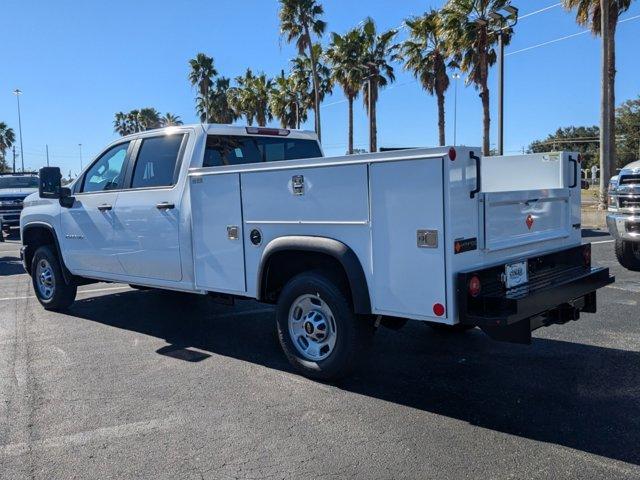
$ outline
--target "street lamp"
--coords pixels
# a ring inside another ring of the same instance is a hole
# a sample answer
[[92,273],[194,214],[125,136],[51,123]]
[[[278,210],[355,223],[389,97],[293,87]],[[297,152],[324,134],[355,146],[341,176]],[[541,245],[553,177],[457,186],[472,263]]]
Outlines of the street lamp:
[[82,173],[83,168],[82,155],[82,144],[80,143],[77,145],[79,146],[80,164],[80,170]]
[[453,145],[455,146],[457,145],[456,141],[457,131],[457,93],[458,81],[460,77],[460,74],[456,72],[457,73],[453,73],[452,77],[455,81],[454,86],[454,126]]
[[498,35],[498,70],[499,74],[498,91],[498,136],[497,155],[503,155],[504,150],[504,36],[505,30],[513,27],[517,24],[518,18],[518,8],[508,5],[502,8],[506,15],[496,12],[490,12],[489,17],[499,25],[498,29],[493,31]]
[[24,153],[22,137],[21,120],[21,115],[19,97],[22,93],[21,89],[16,88],[13,92],[14,96],[16,94],[19,125],[20,147],[20,156],[21,160],[22,172],[24,172]]

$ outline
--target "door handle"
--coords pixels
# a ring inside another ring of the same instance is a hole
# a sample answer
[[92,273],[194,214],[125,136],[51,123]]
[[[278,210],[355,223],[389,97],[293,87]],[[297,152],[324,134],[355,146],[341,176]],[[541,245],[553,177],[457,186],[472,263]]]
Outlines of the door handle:
[[103,212],[112,210],[112,205],[108,204],[102,204],[97,207],[99,211]]
[[156,206],[157,209],[162,210],[174,209],[175,207],[176,206],[172,203],[166,202],[161,202],[163,203],[158,203]]

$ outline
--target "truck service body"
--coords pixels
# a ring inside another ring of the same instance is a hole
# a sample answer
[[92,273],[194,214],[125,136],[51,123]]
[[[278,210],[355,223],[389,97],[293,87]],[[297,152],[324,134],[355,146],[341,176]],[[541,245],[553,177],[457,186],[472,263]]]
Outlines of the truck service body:
[[323,158],[314,133],[287,130],[213,125],[193,125],[146,132],[119,139],[94,161],[67,191],[58,186],[55,169],[41,172],[41,192],[27,198],[21,220],[24,266],[33,277],[36,294],[45,308],[64,308],[71,304],[78,283],[99,280],[218,296],[252,298],[275,304],[279,337],[289,361],[304,374],[318,378],[335,378],[346,374],[360,356],[376,324],[396,326],[409,319],[458,330],[479,326],[494,339],[527,343],[536,327],[578,319],[580,311],[595,312],[595,290],[613,281],[607,269],[591,267],[590,245],[581,245],[579,164],[576,154],[556,153],[481,158],[478,148],[447,147]]

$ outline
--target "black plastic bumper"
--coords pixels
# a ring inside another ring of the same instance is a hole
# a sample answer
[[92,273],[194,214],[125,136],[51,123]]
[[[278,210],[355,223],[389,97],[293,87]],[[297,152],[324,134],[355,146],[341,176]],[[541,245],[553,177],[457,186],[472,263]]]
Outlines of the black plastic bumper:
[[[479,326],[493,339],[518,343],[531,343],[531,331],[540,327],[579,319],[581,312],[595,313],[596,309],[596,290],[614,282],[615,278],[609,274],[608,268],[593,268],[589,266],[577,265],[577,253],[581,253],[577,248],[591,249],[588,247],[579,247],[528,260],[530,267],[542,266],[539,271],[530,272],[531,279],[528,284],[509,290],[505,289],[495,277],[500,267],[496,267],[479,272],[467,272],[459,274],[458,283],[458,302],[460,323]],[[474,275],[484,277],[488,282],[487,291],[475,298],[470,296],[467,289],[469,279]]]

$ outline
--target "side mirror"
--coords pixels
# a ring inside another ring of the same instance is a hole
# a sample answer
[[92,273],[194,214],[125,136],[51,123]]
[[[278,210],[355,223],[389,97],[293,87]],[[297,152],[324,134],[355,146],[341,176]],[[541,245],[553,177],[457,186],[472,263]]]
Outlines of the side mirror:
[[60,169],[57,167],[42,167],[39,172],[39,194],[40,198],[48,198],[57,199],[61,198],[61,191],[62,187],[61,182],[62,177]]
[[71,208],[73,206],[75,199],[71,194],[70,188],[62,187],[61,182],[62,176],[59,167],[44,167],[40,169],[39,176],[39,197],[44,198],[59,199],[60,205],[67,208]]

